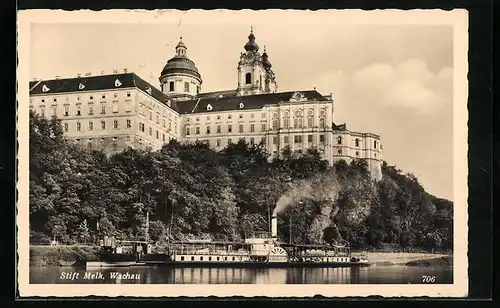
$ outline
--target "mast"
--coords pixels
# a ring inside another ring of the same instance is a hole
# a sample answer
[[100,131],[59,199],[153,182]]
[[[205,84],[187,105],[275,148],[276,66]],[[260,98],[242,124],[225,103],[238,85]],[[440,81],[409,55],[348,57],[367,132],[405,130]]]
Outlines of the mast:
[[146,223],[145,238],[146,242],[149,242],[149,211],[147,211],[146,216]]
[[292,244],[292,220],[290,215],[289,224],[289,244]]

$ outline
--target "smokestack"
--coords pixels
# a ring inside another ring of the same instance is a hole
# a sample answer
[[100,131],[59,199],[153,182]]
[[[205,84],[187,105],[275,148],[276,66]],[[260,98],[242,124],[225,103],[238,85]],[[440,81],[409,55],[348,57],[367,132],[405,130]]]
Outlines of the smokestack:
[[272,238],[277,238],[277,219],[276,215],[274,215],[272,216],[271,225],[271,232]]

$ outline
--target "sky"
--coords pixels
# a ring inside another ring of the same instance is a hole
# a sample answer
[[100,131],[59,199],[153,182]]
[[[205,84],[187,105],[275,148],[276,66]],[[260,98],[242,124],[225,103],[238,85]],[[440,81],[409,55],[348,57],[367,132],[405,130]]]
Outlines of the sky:
[[203,78],[202,92],[234,89],[237,85],[237,63],[252,26],[261,52],[265,45],[276,76],[279,91],[311,90],[315,88],[322,94],[333,94],[335,105],[334,123],[339,124],[346,123],[348,130],[380,134],[384,148],[384,160],[408,173],[414,173],[427,192],[453,201],[453,28],[449,25],[429,25],[424,23],[384,24],[379,21],[372,24],[363,18],[337,23],[328,14],[296,13],[292,15],[267,14],[262,11],[225,13],[218,11],[204,11],[201,15],[191,16],[189,12],[171,12],[166,18],[157,12],[149,12],[152,22],[135,22],[131,19],[109,22],[73,22],[31,23],[29,78],[75,77],[78,73],[98,75],[102,71],[109,74],[114,70],[134,72],[159,88],[158,77],[167,60],[172,57],[181,36],[187,47],[187,55],[195,62]]

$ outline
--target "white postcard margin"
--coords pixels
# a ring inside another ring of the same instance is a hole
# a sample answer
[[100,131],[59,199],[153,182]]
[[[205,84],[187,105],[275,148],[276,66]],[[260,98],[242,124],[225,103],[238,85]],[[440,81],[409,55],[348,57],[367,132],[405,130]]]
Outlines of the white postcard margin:
[[[318,295],[329,297],[362,297],[374,295],[388,297],[415,297],[419,296],[440,297],[465,297],[468,293],[468,208],[467,199],[468,191],[467,178],[468,174],[467,153],[468,129],[467,125],[468,117],[467,103],[468,99],[468,11],[455,9],[451,11],[431,10],[380,10],[374,11],[352,10],[321,10],[317,11],[275,10],[256,11],[248,10],[235,11],[225,10],[191,10],[184,12],[173,10],[150,11],[144,10],[108,10],[95,12],[89,10],[73,11],[51,10],[27,10],[18,12],[18,125],[18,201],[17,205],[18,251],[18,289],[21,297],[40,296],[75,297],[90,296],[176,297],[181,296],[195,297],[210,296],[228,297],[232,296],[307,297]],[[294,285],[171,285],[151,284],[147,285],[79,284],[29,284],[29,105],[29,88],[30,28],[31,23],[148,23],[169,24],[187,20],[188,14],[190,23],[216,24],[247,23],[258,18],[260,22],[275,23],[292,18],[300,18],[301,22],[346,24],[385,25],[453,25],[454,63],[453,118],[454,134],[453,138],[454,182],[454,261],[453,265],[454,283],[443,285],[430,284],[422,285],[404,285],[400,284],[382,285],[318,285],[314,284]]]

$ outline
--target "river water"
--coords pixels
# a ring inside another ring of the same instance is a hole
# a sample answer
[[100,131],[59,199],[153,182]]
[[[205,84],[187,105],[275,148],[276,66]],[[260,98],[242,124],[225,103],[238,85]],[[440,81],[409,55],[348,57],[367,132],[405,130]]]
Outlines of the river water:
[[152,267],[105,268],[88,270],[69,267],[30,267],[30,284],[67,284],[80,283],[94,284],[98,283],[105,284],[421,284],[425,283],[423,276],[433,277],[433,284],[453,284],[452,266],[420,267],[397,265],[373,265],[369,267],[357,268],[262,268],[258,269],[252,268],[172,268],[164,266]]

